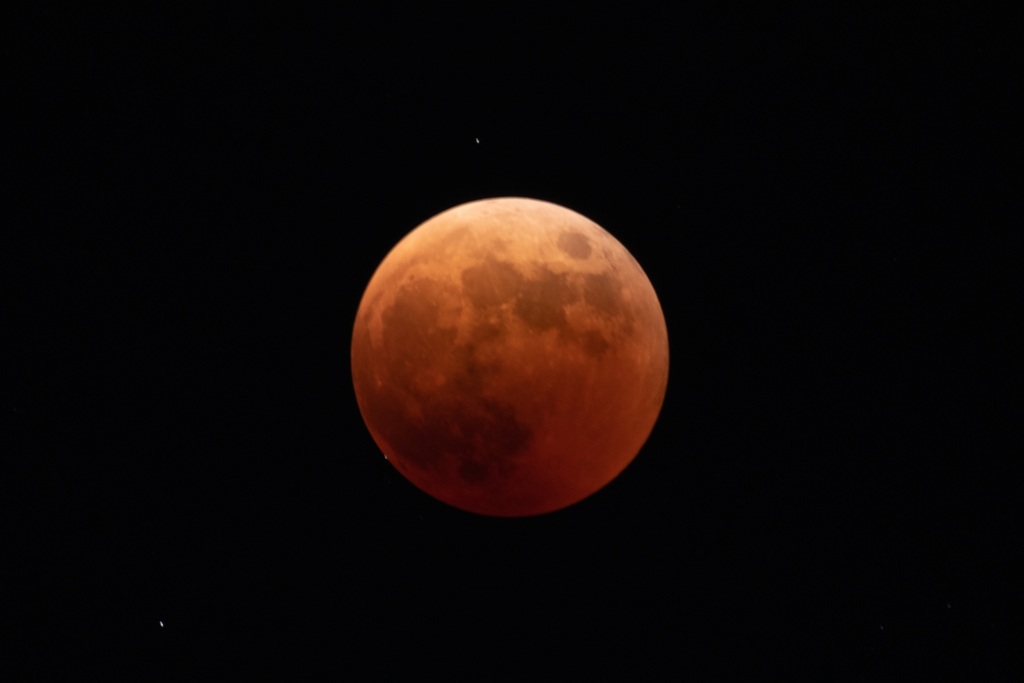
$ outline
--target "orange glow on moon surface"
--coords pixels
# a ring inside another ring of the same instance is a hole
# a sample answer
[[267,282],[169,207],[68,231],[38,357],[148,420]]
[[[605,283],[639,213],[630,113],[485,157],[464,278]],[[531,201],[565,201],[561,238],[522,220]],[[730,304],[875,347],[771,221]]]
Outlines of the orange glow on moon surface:
[[353,383],[360,411],[374,440],[392,464],[419,489],[452,506],[477,514],[507,517],[535,515],[558,510],[586,498],[610,482],[634,459],[654,426],[664,399],[668,374],[668,341],[665,321],[656,293],[639,264],[614,237],[586,217],[555,204],[527,198],[492,198],[456,206],[424,222],[393,247],[370,280],[356,315],[351,352]]

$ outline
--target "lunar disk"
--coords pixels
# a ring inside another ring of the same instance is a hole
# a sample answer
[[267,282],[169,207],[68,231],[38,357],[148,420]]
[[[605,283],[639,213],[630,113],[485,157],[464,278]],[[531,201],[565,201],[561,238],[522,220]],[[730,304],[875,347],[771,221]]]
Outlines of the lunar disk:
[[372,436],[389,461],[418,488],[447,504],[478,514],[510,517],[548,513],[582,500],[610,482],[633,460],[652,430],[664,400],[668,374],[668,343],[665,321],[656,293],[639,264],[614,237],[586,217],[555,204],[527,198],[492,198],[460,205],[430,218],[402,239],[385,258],[370,280],[356,315],[351,352],[353,383],[360,411]]

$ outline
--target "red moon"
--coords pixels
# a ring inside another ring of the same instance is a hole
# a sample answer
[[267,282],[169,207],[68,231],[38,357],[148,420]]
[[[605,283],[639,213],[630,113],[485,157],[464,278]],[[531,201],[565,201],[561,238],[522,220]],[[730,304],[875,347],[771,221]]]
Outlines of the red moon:
[[640,265],[612,235],[586,217],[558,205],[531,198],[491,198],[456,206],[429,219],[403,238],[384,259],[370,280],[356,315],[351,349],[352,375],[359,408],[372,437],[390,462],[419,489],[456,508],[484,515],[511,517],[543,514],[577,503],[608,484],[634,459],[655,425],[665,395],[668,373],[668,341],[665,321],[656,293]]

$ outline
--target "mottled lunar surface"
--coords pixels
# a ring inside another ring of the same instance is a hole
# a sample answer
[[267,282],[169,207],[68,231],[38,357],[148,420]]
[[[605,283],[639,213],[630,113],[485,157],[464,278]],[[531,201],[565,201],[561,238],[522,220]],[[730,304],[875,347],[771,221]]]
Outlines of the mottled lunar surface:
[[370,281],[356,316],[352,345],[352,373],[359,407],[371,434],[391,463],[417,487],[446,503],[471,512],[500,516],[532,515],[557,510],[585,498],[607,484],[631,462],[648,437],[663,403],[668,373],[668,346],[665,322],[655,293],[643,270],[623,246],[596,223],[559,205],[525,198],[495,198],[461,205],[435,216],[411,232],[387,256]]

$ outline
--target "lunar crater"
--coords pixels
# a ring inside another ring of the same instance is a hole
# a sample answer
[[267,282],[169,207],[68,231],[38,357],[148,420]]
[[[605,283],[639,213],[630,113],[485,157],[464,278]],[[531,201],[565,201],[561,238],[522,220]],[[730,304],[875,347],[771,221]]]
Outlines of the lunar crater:
[[589,239],[581,233],[577,232],[565,232],[560,235],[557,241],[558,247],[565,253],[572,258],[578,260],[585,260],[591,255],[592,249]]
[[566,274],[557,274],[546,268],[538,268],[540,274],[536,277],[523,281],[515,303],[515,314],[530,327],[539,330],[545,330],[553,328],[562,328],[566,326],[565,306],[578,298],[578,291],[568,286]]
[[467,268],[461,272],[462,292],[476,308],[489,308],[498,306],[515,298],[525,278],[518,269],[505,262],[492,259]]

